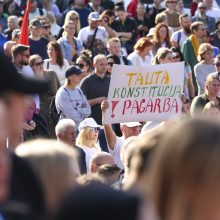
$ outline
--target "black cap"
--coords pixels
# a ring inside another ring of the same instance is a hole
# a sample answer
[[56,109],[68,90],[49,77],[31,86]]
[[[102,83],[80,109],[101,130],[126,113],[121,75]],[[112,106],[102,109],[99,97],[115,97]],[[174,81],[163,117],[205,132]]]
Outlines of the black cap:
[[125,8],[123,2],[119,2],[117,3],[116,3],[115,7],[115,11],[125,11]]
[[10,60],[1,52],[0,53],[0,92],[2,92],[13,91],[22,93],[29,94],[43,93],[47,91],[49,86],[49,82],[44,80],[37,79],[35,78],[25,77],[20,73],[18,73],[16,69]]
[[67,78],[72,75],[81,75],[79,74],[83,73],[80,68],[74,65],[71,66],[70,65],[66,71],[65,76]]

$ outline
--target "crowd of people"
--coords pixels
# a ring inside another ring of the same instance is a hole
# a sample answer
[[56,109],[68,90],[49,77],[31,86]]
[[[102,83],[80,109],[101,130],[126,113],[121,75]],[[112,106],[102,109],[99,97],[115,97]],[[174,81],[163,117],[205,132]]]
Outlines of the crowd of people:
[[[219,144],[220,136],[220,0],[193,0],[190,5],[190,9],[184,8],[183,0],[154,0],[150,1],[140,0],[20,0],[0,0],[0,67],[1,71],[0,90],[0,220],[70,220],[75,219],[108,220],[112,219],[141,220],[179,220],[186,219],[195,220],[220,219],[218,204],[220,197],[219,183],[220,179]],[[183,90],[180,99],[182,103],[181,118],[160,122],[156,121],[126,122],[111,125],[103,123],[110,104],[107,99],[114,64],[135,66],[139,68],[148,65],[171,64],[177,62],[184,62]],[[23,29],[26,6],[29,2],[28,45],[20,43],[24,36]]]

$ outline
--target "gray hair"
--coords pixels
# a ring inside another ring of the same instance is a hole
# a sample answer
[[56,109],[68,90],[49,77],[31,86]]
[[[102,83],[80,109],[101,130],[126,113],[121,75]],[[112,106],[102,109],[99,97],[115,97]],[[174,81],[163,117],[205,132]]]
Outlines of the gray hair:
[[68,127],[73,126],[71,127],[75,127],[76,126],[75,122],[71,119],[60,119],[55,128],[55,132],[57,136],[57,134],[61,134],[63,135],[67,128]]

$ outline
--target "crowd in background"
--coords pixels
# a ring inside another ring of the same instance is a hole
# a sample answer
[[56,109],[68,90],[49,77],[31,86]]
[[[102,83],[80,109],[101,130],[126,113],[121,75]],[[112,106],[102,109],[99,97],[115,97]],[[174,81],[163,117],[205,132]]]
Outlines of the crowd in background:
[[[208,220],[220,219],[219,205],[220,198],[219,182],[220,178],[219,158],[220,114],[220,0],[193,0],[189,8],[185,8],[182,0],[155,0],[151,1],[137,0],[30,0],[30,6],[28,30],[28,46],[19,43],[24,36],[21,29],[27,4],[26,0],[0,0],[0,72],[2,76],[0,82],[0,219],[59,220],[81,219],[102,220],[118,219],[135,220]],[[141,67],[148,65],[171,64],[177,62],[184,62],[184,78],[181,98],[182,104],[181,119],[161,122],[155,121],[127,122],[116,124],[102,124],[109,105],[107,100],[113,65],[130,65]]]

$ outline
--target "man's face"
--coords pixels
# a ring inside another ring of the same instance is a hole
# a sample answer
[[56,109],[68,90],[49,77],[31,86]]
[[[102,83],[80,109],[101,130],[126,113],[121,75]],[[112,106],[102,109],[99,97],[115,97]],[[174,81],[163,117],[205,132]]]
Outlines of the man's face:
[[201,14],[202,16],[206,15],[207,9],[207,7],[203,6],[199,7],[198,6],[199,14]]
[[37,2],[35,1],[31,3],[30,6],[30,12],[33,13],[36,11],[37,7]]
[[94,6],[100,6],[101,2],[101,0],[93,0],[91,1]]
[[200,38],[200,39],[204,37],[206,33],[205,26],[203,25],[199,25],[198,30],[194,30],[196,31],[194,32],[196,36],[196,37]]
[[72,146],[75,146],[76,138],[76,132],[75,127],[71,126],[67,127],[62,137],[62,141],[63,141],[68,144]]
[[191,23],[192,23],[190,17],[186,16],[188,17],[183,17],[182,20],[181,24],[184,29],[187,28],[185,29],[190,29]]
[[42,28],[40,27],[31,27],[30,30],[32,36],[35,37],[41,37],[42,33]]
[[125,125],[124,124],[121,128],[123,135],[124,136],[127,138],[133,136],[138,136],[139,134],[139,126],[132,127],[128,127]]
[[91,29],[93,29],[97,28],[99,24],[99,20],[93,20],[89,19],[89,25]]
[[27,50],[23,52],[19,55],[20,57],[20,64],[26,66],[29,64],[30,53],[29,50]]
[[166,6],[167,4],[167,8],[169,8],[171,10],[175,10],[176,9],[177,1],[178,0],[169,0],[168,2],[167,0]]
[[102,58],[104,59],[99,59],[96,63],[95,65],[94,63],[94,66],[96,70],[97,73],[102,74],[106,73],[108,68],[108,63],[106,58]]
[[125,11],[119,10],[120,11],[116,11],[115,13],[117,17],[119,17],[120,20],[125,20],[126,19],[126,15],[127,15]]
[[114,55],[119,56],[121,55],[121,45],[118,41],[118,43],[116,42],[112,42],[109,46],[109,52]]

